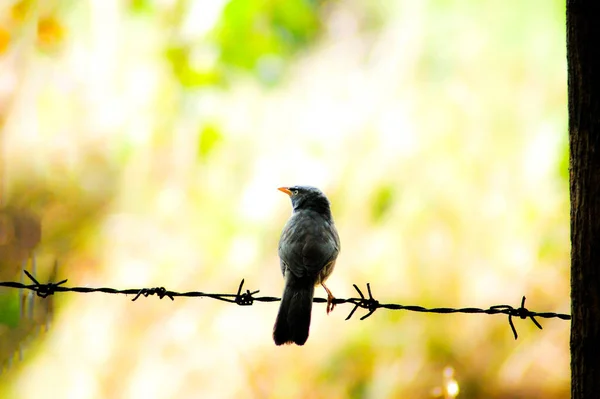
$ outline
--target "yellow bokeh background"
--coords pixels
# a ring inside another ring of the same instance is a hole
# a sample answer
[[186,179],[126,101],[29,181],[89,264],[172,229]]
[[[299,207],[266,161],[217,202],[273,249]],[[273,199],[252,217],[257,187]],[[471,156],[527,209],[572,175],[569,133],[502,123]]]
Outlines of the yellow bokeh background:
[[[3,1],[0,10],[0,106],[2,161],[2,204],[35,211],[42,223],[42,239],[35,251],[40,279],[44,282],[58,258],[58,279],[68,278],[68,286],[131,288],[163,286],[176,291],[235,292],[242,277],[248,289],[260,289],[260,295],[280,296],[283,285],[277,255],[278,236],[291,210],[288,198],[275,189],[283,185],[308,184],[322,188],[330,198],[343,249],[327,286],[339,297],[356,297],[352,283],[364,290],[367,281],[380,302],[431,307],[486,307],[503,304],[518,306],[524,294],[531,310],[569,313],[569,221],[564,3],[560,1],[473,1],[356,0],[337,2],[255,0],[169,0]],[[362,322],[363,309],[346,322],[351,305],[340,305],[327,317],[324,304],[315,304],[309,340],[305,346],[275,347],[270,336],[278,304],[261,302],[245,308],[204,298],[139,298],[100,294],[56,294],[48,331],[17,334],[13,291],[0,291],[0,339],[23,350],[23,360],[4,352],[0,398],[405,398],[454,397],[448,381],[458,385],[458,398],[563,398],[569,394],[569,322],[541,319],[542,331],[527,320],[514,320],[520,337],[515,341],[505,316],[428,314],[380,310]],[[7,267],[0,280],[16,281],[21,277]]]

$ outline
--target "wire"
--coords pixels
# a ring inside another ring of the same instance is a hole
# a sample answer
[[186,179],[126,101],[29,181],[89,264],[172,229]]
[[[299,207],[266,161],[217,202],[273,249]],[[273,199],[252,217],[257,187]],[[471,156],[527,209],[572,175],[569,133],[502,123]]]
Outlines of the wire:
[[[245,279],[241,280],[236,293],[209,293],[198,291],[179,292],[168,290],[163,287],[119,289],[104,287],[69,287],[64,285],[69,280],[65,279],[58,282],[39,283],[27,270],[22,270],[34,284],[25,284],[21,282],[0,282],[0,287],[31,290],[39,297],[44,298],[62,292],[95,293],[134,295],[133,301],[137,301],[140,297],[157,296],[161,299],[167,297],[173,300],[177,297],[209,298],[243,306],[250,306],[257,302],[278,302],[282,298],[269,296],[256,296],[260,291],[243,290]],[[563,320],[571,320],[571,315],[551,312],[539,312],[531,311],[525,307],[525,296],[523,296],[519,307],[515,308],[510,305],[496,305],[485,309],[472,307],[462,308],[427,308],[420,306],[389,303],[381,303],[373,297],[370,283],[366,283],[368,297],[366,297],[356,284],[352,284],[359,296],[355,298],[336,298],[332,300],[335,305],[349,303],[355,305],[345,320],[350,319],[360,307],[369,311],[359,319],[363,320],[369,317],[378,309],[399,310],[427,313],[450,314],[454,313],[477,314],[486,314],[490,315],[499,314],[508,315],[508,322],[516,340],[518,336],[512,317],[518,317],[522,319],[529,319],[541,330],[541,325],[535,318],[557,318]],[[322,298],[313,298],[314,303],[326,303],[328,299]]]

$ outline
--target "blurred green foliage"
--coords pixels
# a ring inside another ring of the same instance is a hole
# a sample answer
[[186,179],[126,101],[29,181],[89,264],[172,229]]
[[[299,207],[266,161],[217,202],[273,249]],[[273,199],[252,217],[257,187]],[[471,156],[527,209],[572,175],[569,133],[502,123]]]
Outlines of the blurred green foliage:
[[18,325],[20,317],[19,318],[18,290],[9,290],[6,292],[0,292],[0,323],[12,328],[16,327]]
[[202,128],[198,142],[198,156],[201,160],[205,160],[209,157],[210,153],[214,150],[223,139],[223,135],[217,126],[208,124]]
[[382,185],[377,188],[375,193],[371,201],[371,214],[374,222],[376,223],[380,221],[385,216],[388,211],[396,201],[395,193],[395,189],[388,185]]
[[181,85],[186,88],[195,88],[216,85],[226,85],[226,80],[220,69],[213,67],[194,66],[191,60],[193,49],[191,46],[183,45],[174,45],[167,49],[166,54],[167,59],[171,62],[173,72]]
[[[272,0],[231,0],[226,4],[217,23],[203,43],[195,42],[174,42],[167,48],[167,56],[171,63],[175,75],[183,87],[193,88],[216,85],[227,85],[238,70],[248,72],[266,85],[272,85],[279,82],[291,57],[314,41],[322,29],[322,25],[319,12],[326,2],[313,0],[290,0],[286,1]],[[201,45],[216,53],[216,62],[208,65],[197,65],[194,61],[194,56]],[[135,9],[145,8],[141,2]]]
[[220,59],[224,64],[251,70],[259,69],[261,60],[265,57],[273,56],[286,58],[299,49],[307,45],[315,38],[320,26],[317,5],[317,1],[305,0],[291,0],[287,1],[273,0],[254,1],[250,0],[231,0],[225,7],[222,15],[215,29],[214,37],[215,43],[219,49]]

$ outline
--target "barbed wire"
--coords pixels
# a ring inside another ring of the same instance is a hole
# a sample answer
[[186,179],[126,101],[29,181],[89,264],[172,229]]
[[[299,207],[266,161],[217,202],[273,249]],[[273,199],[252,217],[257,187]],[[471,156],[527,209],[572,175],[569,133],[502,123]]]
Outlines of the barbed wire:
[[[257,302],[278,302],[282,298],[269,296],[256,296],[261,290],[244,290],[245,279],[241,280],[236,293],[210,293],[198,291],[179,292],[168,290],[163,287],[145,288],[119,289],[104,287],[69,287],[64,285],[69,280],[65,279],[57,282],[40,283],[26,270],[22,270],[33,284],[27,284],[20,282],[0,282],[0,287],[31,290],[39,297],[45,298],[60,292],[95,293],[134,295],[133,302],[142,297],[156,296],[161,299],[166,297],[173,300],[177,297],[203,297],[236,304],[242,306],[250,306]],[[535,318],[557,318],[563,320],[571,320],[571,315],[551,312],[539,312],[531,311],[525,307],[525,296],[522,297],[520,306],[516,308],[510,305],[495,305],[486,309],[473,307],[461,308],[427,308],[420,306],[389,303],[382,303],[373,297],[370,283],[366,284],[368,296],[367,298],[356,284],[352,284],[359,296],[355,298],[336,298],[332,300],[335,305],[348,303],[355,305],[345,320],[352,318],[357,310],[361,308],[369,311],[359,319],[364,320],[369,317],[378,309],[401,310],[425,313],[450,314],[454,313],[475,314],[503,314],[508,316],[508,321],[516,341],[518,335],[512,318],[529,319],[541,330],[541,325]],[[319,303],[326,303],[328,299],[316,297],[312,302]]]

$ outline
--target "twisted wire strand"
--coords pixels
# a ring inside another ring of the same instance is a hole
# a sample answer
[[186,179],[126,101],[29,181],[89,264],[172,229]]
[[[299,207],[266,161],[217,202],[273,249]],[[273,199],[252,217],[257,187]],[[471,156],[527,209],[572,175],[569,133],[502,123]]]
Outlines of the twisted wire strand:
[[[27,270],[23,270],[27,277],[31,280],[32,284],[26,284],[22,282],[0,282],[0,287],[30,290],[36,293],[38,297],[44,298],[61,292],[96,293],[134,295],[131,301],[135,301],[142,297],[156,296],[161,299],[166,297],[174,301],[176,297],[188,297],[195,298],[200,297],[209,298],[242,306],[250,306],[257,302],[278,302],[282,298],[269,296],[256,296],[261,290],[244,290],[245,279],[241,280],[236,293],[211,293],[196,291],[180,292],[169,290],[163,287],[119,289],[107,287],[73,287],[65,286],[67,279],[56,282],[40,283]],[[557,318],[563,320],[571,320],[571,315],[551,312],[534,312],[525,307],[525,296],[523,296],[519,307],[514,307],[510,305],[495,305],[486,309],[473,307],[459,308],[440,307],[436,308],[426,308],[421,306],[390,303],[381,303],[373,297],[370,283],[366,283],[368,297],[366,297],[356,284],[352,284],[359,296],[350,298],[336,298],[332,300],[335,305],[348,303],[355,305],[346,318],[346,321],[353,317],[356,311],[360,308],[369,311],[359,319],[364,320],[369,317],[378,309],[399,310],[426,313],[449,314],[455,313],[474,314],[503,314],[508,316],[508,322],[516,340],[518,336],[512,317],[531,320],[537,328],[542,329],[541,325],[535,318]],[[327,299],[317,297],[312,300],[316,303],[326,303]]]

